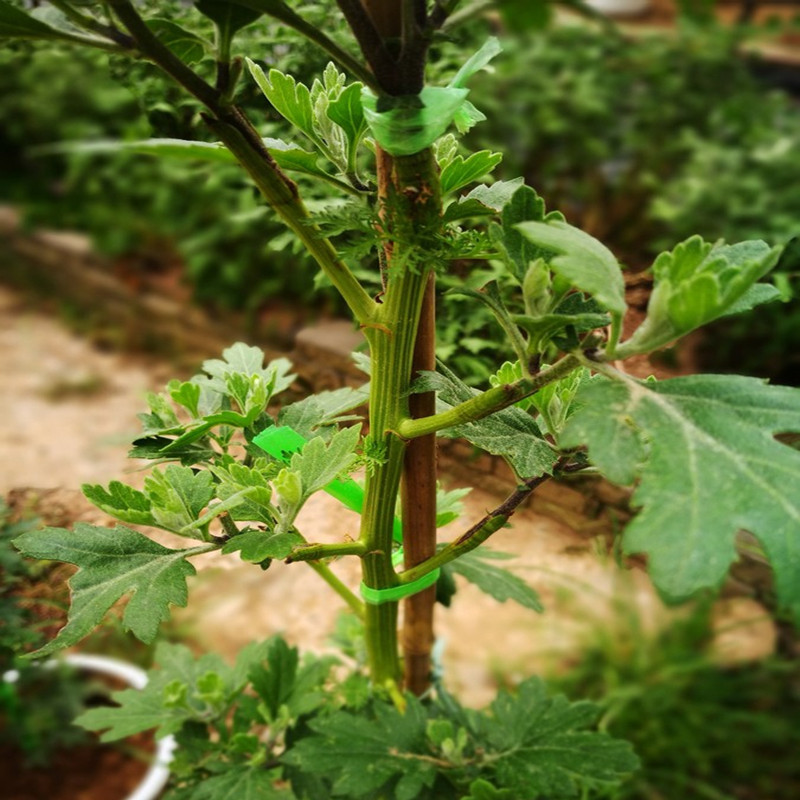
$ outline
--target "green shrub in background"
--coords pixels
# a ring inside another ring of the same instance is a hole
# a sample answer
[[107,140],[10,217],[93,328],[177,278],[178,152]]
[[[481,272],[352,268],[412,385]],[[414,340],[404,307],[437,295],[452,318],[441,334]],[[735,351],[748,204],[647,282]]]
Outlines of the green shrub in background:
[[[776,436],[800,430],[800,391],[741,377],[699,375],[662,381],[636,381],[620,363],[647,355],[715,320],[776,299],[775,287],[759,282],[789,250],[757,240],[725,244],[691,236],[653,260],[654,285],[644,322],[631,334],[621,325],[628,309],[620,261],[604,244],[551,210],[522,178],[489,179],[501,155],[463,149],[457,137],[484,117],[468,99],[468,81],[500,53],[492,37],[442,80],[426,81],[430,42],[458,18],[459,1],[336,0],[354,40],[346,51],[280,0],[196,0],[183,23],[151,16],[163,7],[120,0],[78,6],[69,0],[50,0],[80,26],[79,43],[116,51],[136,64],[145,56],[196,100],[213,139],[117,143],[120,149],[240,163],[271,207],[340,294],[369,344],[369,386],[324,392],[285,405],[275,401],[295,380],[286,358],[266,364],[261,350],[239,343],[203,363],[203,373],[151,394],[131,456],[153,462],[140,490],[117,481],[82,487],[89,500],[121,523],[112,528],[86,524],[24,532],[14,542],[25,555],[77,565],[68,624],[34,655],[44,656],[81,641],[124,598],[123,623],[145,642],[152,642],[173,605],[185,605],[195,556],[242,559],[257,576],[277,559],[310,567],[357,617],[360,645],[343,648],[341,670],[324,658],[301,659],[282,639],[249,643],[230,666],[214,653],[196,658],[184,647],[162,647],[145,691],[119,693],[120,708],[90,711],[81,721],[112,739],[149,728],[176,733],[182,747],[170,796],[177,800],[252,797],[292,800],[565,800],[620,786],[638,764],[629,745],[595,729],[597,706],[548,694],[542,680],[530,677],[482,711],[465,708],[445,690],[434,669],[434,601],[451,599],[456,572],[496,598],[538,609],[537,594],[478,548],[503,529],[518,507],[549,478],[592,471],[633,490],[639,511],[624,531],[624,552],[645,554],[654,584],[672,601],[720,586],[733,562],[751,555],[773,565],[777,614],[800,619],[797,477],[800,455]],[[474,308],[492,311],[516,359],[510,364],[494,353],[494,372],[482,391],[469,388],[448,364],[435,364],[434,294],[444,275]],[[437,492],[436,436],[459,437],[506,460],[518,484],[498,506],[449,542],[438,542],[437,525],[456,516],[456,499]],[[237,57],[254,43],[234,36],[264,16],[288,19],[346,71],[331,62],[308,86],[294,76]],[[310,496],[325,489],[360,514],[359,535],[321,542],[299,515]],[[259,89],[282,118],[285,141],[265,140],[236,94],[240,80]],[[44,26],[7,0],[0,0],[0,35],[76,39],[76,33]],[[339,201],[320,210],[293,175],[313,175],[327,192],[339,189]],[[336,558],[349,558],[362,579],[356,591],[329,569]],[[131,526],[163,529],[187,542],[172,549]],[[534,23],[543,4],[514,3],[514,13]],[[303,606],[302,588],[287,583],[284,602]],[[357,412],[369,404],[366,436]],[[280,615],[283,603],[252,611]],[[215,40],[198,39],[211,20]],[[347,477],[363,466],[363,487]]]
[[[652,34],[643,39],[626,39],[607,27],[574,24],[506,38],[505,51],[495,68],[502,81],[498,84],[478,75],[473,94],[490,119],[470,133],[470,147],[504,152],[498,176],[524,175],[549,203],[606,241],[630,267],[642,267],[660,247],[698,231],[708,239],[750,236],[786,242],[796,231],[800,208],[800,111],[784,93],[765,90],[736,51],[743,33],[709,26],[682,25],[675,36]],[[65,59],[63,49],[50,44],[25,46],[26,68],[0,73],[0,114],[11,122],[0,135],[11,164],[21,165],[7,185],[8,198],[24,204],[30,223],[72,227],[90,232],[101,250],[115,256],[137,255],[145,270],[176,261],[185,263],[185,276],[200,303],[256,312],[268,297],[300,300],[315,273],[302,252],[259,207],[257,195],[242,190],[243,178],[235,166],[210,170],[206,165],[171,163],[164,165],[123,154],[87,158],[81,154],[37,156],[30,146],[68,140],[159,137],[200,138],[206,135],[194,106],[147,63],[126,71],[117,57],[101,65],[104,55],[87,52]],[[465,316],[463,297],[441,299],[439,356],[453,361],[470,385],[480,385],[493,370],[489,352],[511,358],[492,316],[478,311]],[[787,379],[795,367],[785,354],[799,349],[800,313],[762,309],[754,323],[763,332],[750,338],[745,331],[730,330],[730,357],[716,350],[721,368]],[[252,38],[261,64],[287,69],[302,78],[325,67],[316,49],[293,42],[287,27],[273,21],[241,30],[244,42]],[[485,35],[485,24],[478,19],[436,47],[438,72],[445,74]],[[337,32],[329,5],[315,3],[303,9],[314,25]],[[266,115],[251,86],[242,90],[242,104],[262,120],[278,121],[273,110]],[[469,277],[475,267],[466,262],[454,285],[479,286],[484,276]],[[305,187],[321,208],[333,200],[324,187]],[[788,270],[780,287],[787,299],[792,295],[795,276]],[[177,21],[187,16],[187,7],[173,2],[168,12]],[[341,313],[334,292],[318,298]],[[468,330],[455,333],[452,317],[460,316]],[[748,344],[756,353],[744,362],[740,356]],[[116,199],[112,207],[104,199],[110,191]],[[8,65],[15,52],[0,55]]]

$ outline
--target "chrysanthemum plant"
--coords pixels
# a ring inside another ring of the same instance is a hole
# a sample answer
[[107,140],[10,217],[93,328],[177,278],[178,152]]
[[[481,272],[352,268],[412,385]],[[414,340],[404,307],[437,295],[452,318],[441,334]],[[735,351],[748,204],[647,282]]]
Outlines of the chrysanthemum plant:
[[[123,144],[146,153],[238,162],[343,298],[368,343],[368,385],[321,393],[279,408],[274,399],[294,381],[286,359],[264,365],[261,351],[238,343],[204,366],[204,373],[153,396],[131,456],[155,462],[141,492],[116,481],[83,489],[95,504],[123,523],[112,529],[87,525],[25,533],[17,542],[24,554],[76,564],[69,621],[40,656],[77,644],[122,597],[125,625],[142,640],[152,642],[171,605],[185,605],[193,557],[214,551],[265,570],[275,558],[312,567],[353,612],[344,659],[303,659],[280,638],[247,646],[232,667],[213,654],[195,660],[185,647],[161,645],[147,690],[120,693],[121,708],[90,711],[82,721],[113,739],[150,727],[179,738],[171,798],[359,798],[510,800],[577,797],[624,779],[637,765],[629,746],[592,729],[596,708],[548,696],[541,682],[531,678],[481,712],[463,708],[431,674],[434,599],[448,599],[458,572],[498,597],[537,607],[536,595],[477,551],[545,480],[590,470],[633,490],[637,514],[624,533],[624,551],[644,554],[656,588],[672,599],[720,584],[738,554],[737,535],[749,531],[773,566],[779,607],[800,616],[800,454],[775,436],[800,431],[800,392],[743,377],[702,375],[659,381],[634,379],[624,361],[663,348],[710,321],[776,298],[776,289],[758,281],[780,260],[780,250],[762,242],[708,243],[695,236],[656,258],[647,318],[629,337],[622,336],[626,299],[620,263],[606,247],[553,211],[521,179],[492,181],[501,153],[462,153],[457,136],[484,118],[468,99],[468,80],[500,52],[491,39],[443,85],[425,85],[428,47],[470,13],[458,0],[337,0],[342,25],[351,30],[355,46],[348,50],[303,16],[305,7],[283,0],[194,0],[177,19],[159,17],[159,2],[50,0],[47,15],[0,0],[0,37],[57,40],[155,64],[198,101],[213,142],[158,140]],[[435,278],[456,260],[506,270],[518,288],[513,299],[494,282],[462,291],[494,313],[518,358],[498,366],[490,387],[474,391],[434,357]],[[518,478],[516,489],[484,518],[445,544],[437,544],[437,523],[453,518],[454,497],[437,493],[436,436],[460,437],[507,461]],[[237,32],[276,20],[325,50],[332,62],[310,86],[237,53]],[[295,522],[308,497],[325,488],[361,513],[359,537],[327,543]],[[265,139],[237,105],[237,89],[251,80],[285,122],[286,140]],[[315,218],[306,208],[302,188],[316,181],[341,194],[335,211]],[[128,525],[160,528],[190,539],[190,546],[171,550]],[[361,567],[361,587],[346,586],[329,565],[346,557]],[[500,9],[521,16],[539,14],[543,4],[506,1]],[[215,30],[213,42],[191,31],[193,20]],[[374,283],[359,280],[365,260],[374,264]],[[358,467],[364,474],[363,488],[346,476]]]

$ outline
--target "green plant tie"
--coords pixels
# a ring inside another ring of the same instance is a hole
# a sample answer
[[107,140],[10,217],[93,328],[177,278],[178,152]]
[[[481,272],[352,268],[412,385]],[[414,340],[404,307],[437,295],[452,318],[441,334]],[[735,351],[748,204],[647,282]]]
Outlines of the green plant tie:
[[388,602],[395,602],[421,592],[436,583],[440,574],[440,567],[429,572],[412,582],[382,589],[370,588],[362,582],[360,586],[360,594],[365,602],[374,605],[378,605]]
[[447,87],[424,87],[418,95],[392,96],[376,96],[366,87],[362,89],[361,102],[365,120],[374,138],[385,151],[394,156],[408,156],[425,150],[441,137],[453,122],[462,134],[486,117],[467,100],[468,90],[464,85],[469,77],[487,65],[501,49],[497,38],[491,37],[462,67]]

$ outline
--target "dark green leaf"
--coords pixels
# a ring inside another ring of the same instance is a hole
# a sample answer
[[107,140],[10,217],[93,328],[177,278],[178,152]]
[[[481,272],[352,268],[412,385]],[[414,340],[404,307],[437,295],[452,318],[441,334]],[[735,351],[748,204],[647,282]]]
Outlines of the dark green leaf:
[[538,677],[523,681],[514,695],[502,690],[490,708],[490,716],[480,716],[472,711],[470,718],[480,737],[494,753],[494,785],[515,790],[518,797],[577,797],[586,784],[614,784],[638,767],[638,762],[629,743],[615,740],[604,734],[586,730],[597,719],[599,708],[587,702],[570,703],[562,696],[548,697],[544,683]]
[[800,432],[800,389],[769,386],[759,380],[734,376],[691,376],[653,384],[597,378],[584,383],[577,395],[576,409],[559,444],[568,447],[588,444],[590,460],[612,481],[627,486],[639,481],[632,501],[643,508],[625,530],[624,544],[627,552],[647,552],[650,572],[657,586],[669,596],[684,597],[702,587],[719,585],[736,556],[736,533],[743,528],[758,537],[773,565],[779,601],[800,619],[800,498],[800,453],[772,438],[775,433]]
[[539,612],[544,610],[537,592],[518,576],[506,569],[492,565],[488,560],[511,556],[491,551],[478,549],[467,553],[447,565],[452,572],[464,578],[485,593],[502,603],[511,600],[526,608]]
[[171,20],[159,18],[147,19],[147,25],[160,41],[165,45],[179,58],[187,64],[192,64],[201,60],[205,54],[206,44],[202,39],[195,34],[183,28]]
[[144,642],[152,642],[161,622],[169,617],[169,604],[185,606],[187,598],[186,578],[196,573],[194,567],[184,559],[193,550],[171,550],[130,529],[120,526],[109,529],[78,522],[72,531],[56,528],[48,528],[24,534],[14,542],[19,550],[30,557],[63,561],[79,566],[78,572],[71,578],[72,602],[68,622],[55,638],[36,653],[45,655],[78,642],[98,625],[108,610],[123,596],[131,595],[123,616],[123,624]]
[[229,41],[238,30],[247,26],[259,18],[262,12],[247,8],[229,0],[195,0],[195,6],[199,12],[213,21],[219,29],[222,41]]
[[548,255],[549,251],[538,246],[522,235],[517,226],[526,221],[543,221],[552,215],[546,215],[544,202],[532,188],[523,185],[516,191],[505,205],[502,212],[502,241],[510,261],[510,265],[515,276],[520,283],[523,281],[530,262],[538,258]]
[[[481,420],[460,425],[438,432],[445,437],[456,438],[465,438],[477,447],[490,453],[503,456],[521,479],[550,473],[557,459],[552,448],[544,439],[536,422],[530,415],[518,408],[511,407],[503,410]],[[424,372],[419,380],[415,382],[414,390],[418,392],[437,391],[437,412],[445,411],[457,404],[469,399],[480,392],[467,386],[446,368],[441,367],[445,373]]]
[[436,778],[437,768],[428,760],[414,756],[427,754],[425,737],[427,718],[423,707],[416,698],[409,697],[406,712],[402,713],[390,705],[376,705],[374,719],[345,712],[337,712],[309,723],[317,735],[302,739],[284,756],[287,762],[310,773],[328,776],[333,782],[333,793],[354,800],[369,797],[380,790],[386,795],[388,787],[395,786],[389,795],[396,800],[414,800],[424,787],[430,787]]
[[241,765],[229,767],[221,774],[207,778],[197,785],[189,796],[189,800],[296,800],[296,796],[288,788],[275,788],[281,775],[276,771],[269,772],[260,767],[252,767]]
[[0,0],[0,38],[62,39],[71,40],[74,36],[67,32],[59,30],[48,25],[23,11],[5,0]]

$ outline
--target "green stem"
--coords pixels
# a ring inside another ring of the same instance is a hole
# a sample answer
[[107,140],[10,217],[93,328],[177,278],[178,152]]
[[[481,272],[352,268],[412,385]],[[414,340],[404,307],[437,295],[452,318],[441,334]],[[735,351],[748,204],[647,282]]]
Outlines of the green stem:
[[405,439],[415,438],[450,427],[478,420],[510,406],[534,393],[546,385],[564,377],[580,365],[580,360],[575,355],[568,355],[549,368],[529,378],[523,378],[510,384],[495,387],[455,406],[447,411],[420,419],[404,418],[396,429],[399,435]]
[[283,3],[272,0],[237,0],[240,4],[264,13],[292,28],[317,45],[329,55],[343,69],[372,89],[377,91],[378,87],[374,77],[367,68],[328,37],[320,28],[313,25],[294,12]]
[[310,223],[310,216],[298,194],[296,185],[280,171],[255,130],[239,109],[227,105],[221,92],[206,82],[165,47],[151,31],[129,0],[109,0],[109,5],[131,35],[144,56],[158,65],[213,113],[215,119],[207,117],[206,122],[234,155],[250,175],[270,205],[299,239],[342,295],[358,321],[363,325],[370,321],[375,308],[374,302],[338,255],[330,241],[322,236],[318,228]]
[[[438,222],[435,164],[430,149],[419,154],[394,159],[390,166],[392,174],[381,179],[385,229],[389,236],[390,268],[384,303],[378,307],[374,325],[365,329],[372,361],[372,377],[370,389],[370,435],[383,452],[383,461],[367,476],[361,531],[366,553],[362,561],[365,586],[376,589],[384,589],[398,584],[391,560],[395,508],[405,456],[405,442],[394,433],[400,421],[409,415],[408,399],[417,331],[430,269],[408,257],[405,248],[414,248],[414,255],[424,251],[425,236]],[[372,680],[379,685],[400,679],[397,631],[397,602],[366,606],[366,640]]]
[[527,480],[515,489],[504,502],[456,539],[427,560],[400,573],[397,577],[401,584],[408,584],[476,548],[504,526],[517,509],[541,484],[550,479],[551,475],[543,475]]
[[365,615],[365,605],[330,569],[327,565],[317,561],[309,561],[308,564],[347,604],[358,617],[363,620]]
[[290,563],[304,561],[315,561],[320,559],[350,555],[362,556],[366,553],[364,543],[360,541],[352,541],[337,543],[312,543],[300,545],[292,551],[286,562]]
[[265,148],[256,149],[253,142],[244,136],[236,126],[219,120],[207,119],[207,123],[212,130],[236,157],[254,181],[270,205],[304,245],[306,249],[340,293],[361,325],[365,325],[371,322],[378,307],[338,254],[330,241],[322,235],[318,227],[311,222],[311,218],[293,184],[286,180]]

